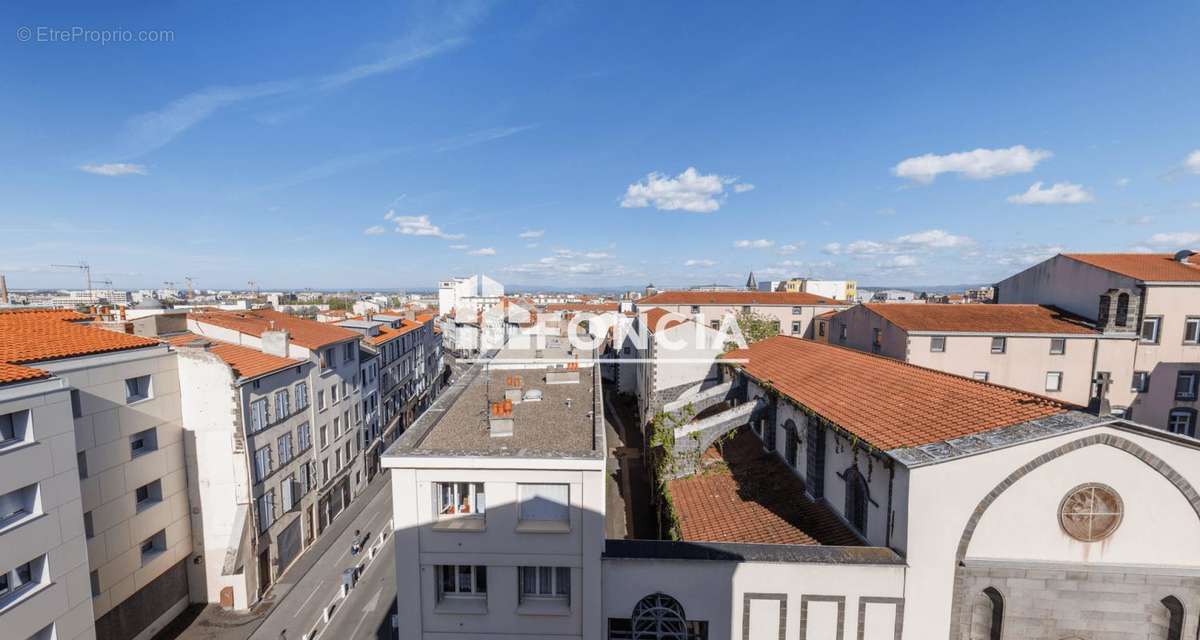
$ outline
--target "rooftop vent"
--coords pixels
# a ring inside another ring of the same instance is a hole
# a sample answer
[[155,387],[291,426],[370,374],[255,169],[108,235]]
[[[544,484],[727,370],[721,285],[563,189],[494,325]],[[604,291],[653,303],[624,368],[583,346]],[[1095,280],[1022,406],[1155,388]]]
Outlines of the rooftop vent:
[[543,400],[543,394],[542,390],[538,389],[530,389],[525,392],[523,398],[523,402],[537,402]]

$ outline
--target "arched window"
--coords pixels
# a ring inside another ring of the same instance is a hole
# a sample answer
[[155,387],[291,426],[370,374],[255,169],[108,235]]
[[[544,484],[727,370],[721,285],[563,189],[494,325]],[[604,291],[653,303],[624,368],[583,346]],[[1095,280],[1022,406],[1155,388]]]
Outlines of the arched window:
[[797,464],[798,442],[799,442],[797,430],[794,422],[790,419],[785,422],[784,428],[785,442],[785,459],[788,465],[794,468]]
[[707,621],[688,621],[682,606],[671,596],[661,593],[654,593],[640,600],[634,607],[631,617],[626,619],[609,618],[609,640],[707,640]]
[[1110,313],[1111,299],[1110,295],[1101,295],[1097,320],[1098,326],[1103,327],[1108,323]]
[[1167,610],[1168,618],[1166,640],[1181,640],[1182,634],[1184,615],[1184,610],[1181,602],[1175,596],[1168,596],[1160,601]]
[[865,536],[867,522],[868,492],[866,481],[857,467],[850,467],[845,474],[846,489],[845,496],[845,516],[849,523]]
[[1117,298],[1116,312],[1116,316],[1114,320],[1115,325],[1123,327],[1127,325],[1127,320],[1129,309],[1129,301],[1130,297],[1128,293],[1120,293]]
[[1001,640],[1004,611],[1004,600],[999,591],[993,587],[988,587],[977,595],[972,614],[971,629],[970,636],[971,640]]

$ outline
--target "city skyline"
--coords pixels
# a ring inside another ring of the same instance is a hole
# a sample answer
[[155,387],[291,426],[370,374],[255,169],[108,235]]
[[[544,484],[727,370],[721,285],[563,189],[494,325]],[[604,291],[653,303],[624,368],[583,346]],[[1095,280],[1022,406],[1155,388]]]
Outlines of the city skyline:
[[[1136,16],[1054,7],[883,7],[871,16],[840,7],[766,8],[523,5],[457,3],[362,9],[355,16],[319,7],[294,15],[245,6],[237,23],[215,25],[193,8],[14,7],[0,65],[14,90],[0,110],[8,148],[0,181],[8,197],[0,221],[6,249],[0,265],[12,288],[83,288],[77,273],[48,266],[85,259],[117,288],[149,288],[191,274],[199,288],[235,288],[252,279],[266,288],[429,289],[448,274],[489,273],[505,282],[587,287],[740,283],[751,269],[763,280],[799,276],[854,279],[869,285],[990,283],[1061,251],[1172,251],[1200,243],[1200,128],[1193,116],[1200,89],[1170,80],[1188,75],[1200,52],[1191,36],[1196,6],[1152,8]],[[169,42],[48,41],[48,30],[74,28],[169,32]]]

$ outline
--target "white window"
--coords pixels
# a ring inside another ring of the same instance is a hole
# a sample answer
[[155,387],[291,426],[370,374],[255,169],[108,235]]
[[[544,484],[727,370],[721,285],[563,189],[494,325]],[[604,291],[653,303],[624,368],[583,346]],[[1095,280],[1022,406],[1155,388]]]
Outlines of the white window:
[[322,390],[318,390],[317,395],[317,407],[319,411],[325,409],[326,407],[324,391]]
[[279,463],[281,466],[287,464],[293,457],[293,435],[289,432],[279,437],[277,441]]
[[1197,385],[1200,380],[1200,372],[1192,371],[1178,372],[1175,399],[1178,400],[1191,401],[1197,399]]
[[151,377],[148,375],[125,379],[126,393],[126,404],[148,399],[151,395]]
[[40,511],[38,489],[38,485],[34,483],[15,490],[0,496],[0,528],[25,519]]
[[486,511],[486,505],[484,483],[449,482],[451,483],[435,483],[435,489],[437,493],[439,518],[470,516],[482,517]]
[[336,383],[330,387],[330,394],[331,404],[335,404],[339,402],[339,388]]
[[328,446],[328,425],[322,425],[319,430],[319,443],[322,450]]
[[1050,355],[1060,355],[1065,354],[1066,341],[1065,338],[1052,338],[1050,341]]
[[288,389],[284,389],[277,392],[274,397],[276,420],[281,420],[290,414],[290,395]]
[[282,509],[285,513],[292,510],[294,504],[293,487],[295,483],[295,479],[294,475],[290,475],[281,482],[281,487]]
[[1140,338],[1143,343],[1152,343],[1157,344],[1159,341],[1162,317],[1145,317],[1142,324]]
[[571,572],[569,567],[523,566],[519,568],[520,596],[522,601],[529,599],[569,599]]
[[308,406],[308,388],[306,382],[300,382],[295,385],[295,397],[297,410],[303,409]]
[[261,495],[257,500],[258,522],[260,532],[266,532],[274,521],[274,491],[272,490]]
[[945,336],[932,336],[930,339],[930,352],[945,352],[946,338]]
[[161,530],[143,541],[140,546],[141,558],[141,563],[144,566],[160,554],[166,551],[166,545],[165,530]]
[[1188,317],[1185,321],[1184,337],[1183,342],[1186,344],[1200,344],[1200,317]]
[[569,518],[569,484],[519,484],[519,519],[529,521],[554,521],[567,522]]
[[32,435],[29,429],[30,412],[25,410],[13,413],[0,414],[0,449],[30,440]]
[[1001,354],[1005,353],[1006,347],[1006,337],[993,337],[991,340],[991,353],[996,354]]
[[272,461],[271,446],[268,444],[254,451],[255,469],[256,478],[258,482],[263,481],[272,471]]
[[297,430],[298,436],[299,451],[305,451],[311,447],[311,427],[309,423],[305,422],[300,425]]
[[1062,387],[1062,372],[1057,372],[1053,371],[1051,372],[1047,372],[1045,382],[1045,391],[1060,391]]
[[792,315],[801,315],[802,313],[802,307],[800,306],[793,306],[791,311]]
[[250,403],[250,432],[253,433],[260,431],[266,427],[268,423],[268,410],[267,399],[263,398]]
[[131,457],[137,457],[158,449],[156,428],[152,428],[135,434],[130,437],[130,443]]
[[446,597],[484,597],[487,592],[486,567],[482,566],[462,565],[437,565],[436,570],[438,585],[438,601]]
[[1172,409],[1169,414],[1168,428],[1169,432],[1195,437],[1197,414],[1195,410],[1186,408]]
[[984,381],[988,381],[989,375],[987,371],[976,371],[971,375],[975,380]]

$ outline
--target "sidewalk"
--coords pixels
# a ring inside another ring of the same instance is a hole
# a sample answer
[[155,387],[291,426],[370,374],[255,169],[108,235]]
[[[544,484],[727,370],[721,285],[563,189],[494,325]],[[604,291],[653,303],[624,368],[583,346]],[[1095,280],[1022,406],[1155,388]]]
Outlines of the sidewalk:
[[[385,470],[374,478],[363,493],[335,518],[320,538],[280,577],[263,599],[247,612],[226,611],[215,605],[197,605],[187,611],[156,636],[153,640],[245,640],[254,637],[278,640],[282,630],[286,629],[288,638],[296,640],[320,618],[322,608],[333,596],[341,582],[342,570],[351,566],[350,547],[354,530],[359,529],[363,538],[375,537],[391,517],[391,494],[388,490],[390,474]],[[295,591],[294,597],[287,597]]]

